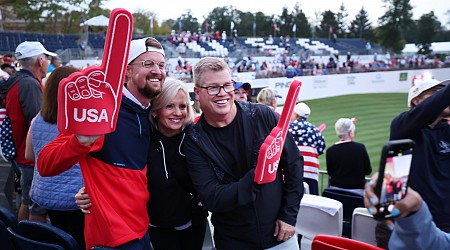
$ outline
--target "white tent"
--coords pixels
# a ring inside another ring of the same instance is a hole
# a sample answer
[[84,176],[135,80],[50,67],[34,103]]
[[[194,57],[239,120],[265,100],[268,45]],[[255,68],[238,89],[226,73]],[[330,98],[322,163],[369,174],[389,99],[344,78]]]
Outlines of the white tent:
[[107,27],[109,23],[109,18],[108,18],[103,15],[99,15],[99,16],[94,17],[88,20],[83,23],[80,24],[80,26],[103,26]]

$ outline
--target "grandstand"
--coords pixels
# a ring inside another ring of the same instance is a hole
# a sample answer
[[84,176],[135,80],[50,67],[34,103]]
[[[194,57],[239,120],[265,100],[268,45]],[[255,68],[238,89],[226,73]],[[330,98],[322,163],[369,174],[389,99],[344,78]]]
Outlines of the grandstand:
[[[202,42],[193,40],[186,44],[187,50],[186,54],[191,57],[218,56],[223,57],[228,56],[232,57],[237,54],[256,56],[266,56],[286,53],[304,55],[304,54],[315,55],[324,55],[339,54],[343,55],[350,51],[354,54],[366,54],[365,45],[367,41],[359,39],[337,39],[336,43],[328,39],[296,38],[287,39],[275,38],[271,39],[259,37],[248,37],[246,38],[239,38],[234,41],[231,38],[225,41],[219,40],[210,40],[206,42]],[[94,33],[90,33],[83,39],[83,35],[67,34],[56,34],[13,32],[0,32],[0,54],[12,54],[19,43],[26,41],[38,41],[51,51],[55,51],[62,56],[63,61],[68,62],[66,61],[90,58],[101,56],[105,40],[104,34]],[[169,43],[167,37],[157,37],[163,44],[165,49],[169,51],[168,56],[175,58],[179,56],[175,49],[177,45]],[[380,47],[376,47],[373,51],[381,51]]]

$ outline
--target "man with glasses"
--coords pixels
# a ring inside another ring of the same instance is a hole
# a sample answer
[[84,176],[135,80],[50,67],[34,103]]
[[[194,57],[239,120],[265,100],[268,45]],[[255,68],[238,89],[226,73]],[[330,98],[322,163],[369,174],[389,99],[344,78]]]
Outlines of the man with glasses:
[[41,109],[42,103],[42,88],[43,90],[42,79],[46,78],[47,69],[49,65],[48,56],[57,56],[57,54],[47,51],[40,42],[30,42],[26,41],[18,45],[15,52],[15,56],[22,68],[21,70],[12,74],[9,79],[2,88],[8,90],[5,100],[6,109],[11,122],[16,153],[16,157],[13,163],[17,165],[21,173],[22,203],[19,209],[18,218],[20,220],[28,219],[37,220],[42,222],[46,221],[46,211],[42,208],[32,202],[29,196],[29,193],[33,177],[34,166],[34,162],[25,159],[25,154],[26,138],[31,121]]
[[199,193],[202,203],[212,214],[215,244],[218,249],[299,249],[294,227],[301,199],[303,195],[303,159],[298,150],[292,137],[288,134],[275,181],[267,184],[259,185],[254,182],[255,168],[260,147],[273,128],[277,125],[278,117],[267,106],[248,102],[236,102],[234,92],[235,86],[228,66],[222,58],[205,57],[196,63],[193,70],[195,86],[194,91],[198,97],[203,113],[201,117],[187,137],[183,148],[188,162],[188,169],[196,189]]
[[149,116],[148,111],[151,100],[159,94],[166,77],[165,66],[165,54],[162,46],[155,38],[146,38],[131,41],[126,76],[126,86],[123,90],[123,95],[115,132],[104,135],[93,136],[81,135],[60,135],[41,150],[38,160],[38,170],[43,175],[51,175],[65,170],[71,167],[74,163],[79,162],[91,204],[90,213],[86,215],[85,232],[87,250],[96,245],[100,245],[122,249],[152,249],[148,232],[149,220],[147,210],[147,203],[149,199],[149,194],[147,190],[147,157],[149,149],[150,137]]

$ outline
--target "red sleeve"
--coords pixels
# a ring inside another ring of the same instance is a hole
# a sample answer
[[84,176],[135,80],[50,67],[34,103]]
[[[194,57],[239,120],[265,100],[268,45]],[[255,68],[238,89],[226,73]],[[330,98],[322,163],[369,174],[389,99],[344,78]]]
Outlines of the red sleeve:
[[74,135],[64,134],[59,134],[56,138],[45,146],[41,151],[38,156],[37,166],[39,173],[43,176],[54,176],[59,174],[71,168],[75,164],[82,161],[82,160],[89,152],[93,151],[97,151],[103,146],[104,136],[101,136],[93,145],[89,146],[82,145]]

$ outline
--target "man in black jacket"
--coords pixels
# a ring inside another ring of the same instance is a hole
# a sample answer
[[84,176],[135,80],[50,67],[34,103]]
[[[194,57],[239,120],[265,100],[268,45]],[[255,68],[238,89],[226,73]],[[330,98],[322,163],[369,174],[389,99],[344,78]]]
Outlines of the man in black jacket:
[[416,142],[415,152],[412,163],[408,184],[421,195],[428,205],[436,225],[443,231],[450,232],[450,125],[447,119],[450,114],[450,88],[449,86],[450,80],[440,81],[433,79],[419,79],[414,86],[410,89],[408,97],[408,105],[411,109],[400,114],[392,121],[390,138],[391,140],[408,138]]
[[222,59],[209,57],[205,57],[195,64],[194,71],[195,92],[198,97],[203,113],[198,123],[194,126],[185,143],[186,158],[188,162],[188,169],[203,204],[212,214],[212,222],[214,226],[214,238],[217,249],[270,249],[275,246],[279,249],[299,249],[294,228],[301,199],[303,195],[303,158],[300,154],[291,135],[287,135],[276,178],[273,182],[261,185],[254,183],[255,168],[260,147],[277,123],[278,117],[271,109],[264,105],[251,103],[236,102],[234,96],[234,86],[228,66]]

